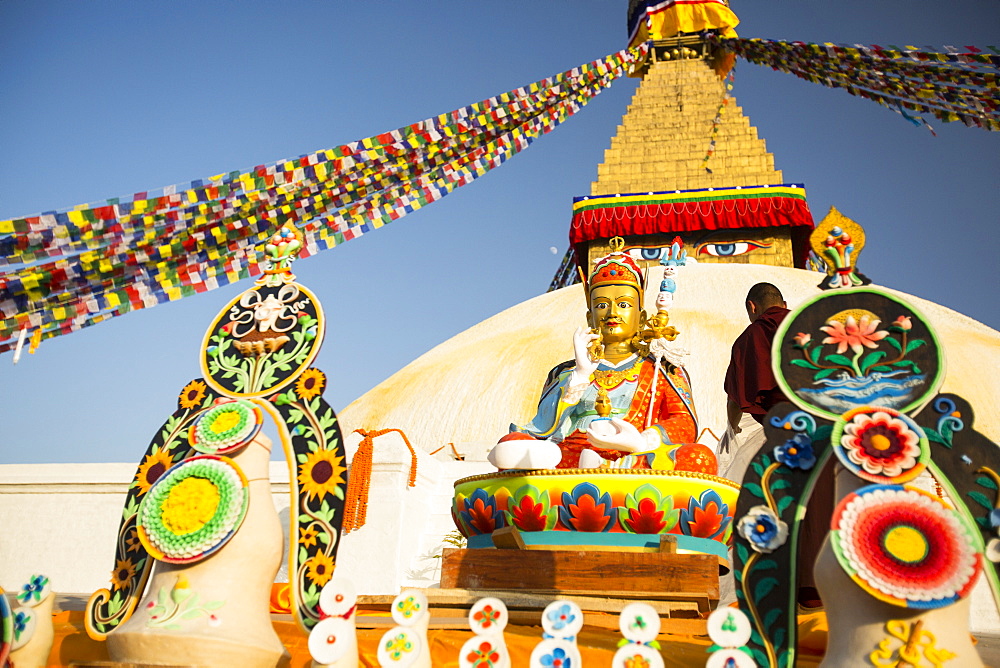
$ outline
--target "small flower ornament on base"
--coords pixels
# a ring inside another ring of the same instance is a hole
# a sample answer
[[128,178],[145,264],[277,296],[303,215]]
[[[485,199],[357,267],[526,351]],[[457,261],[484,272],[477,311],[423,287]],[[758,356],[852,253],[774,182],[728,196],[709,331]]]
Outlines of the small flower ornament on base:
[[[5,649],[9,650],[9,665],[30,668],[48,665],[48,658],[54,641],[54,630],[52,618],[52,612],[55,596],[51,589],[49,578],[43,575],[33,575],[14,596],[20,605],[12,611],[6,605],[6,601],[0,589],[0,598],[4,598],[4,605],[6,616],[0,610],[0,623],[5,627],[10,622],[10,628],[5,628],[0,640],[0,666],[7,666]],[[1,646],[7,644],[6,648]]]
[[503,631],[507,624],[509,617],[506,606],[499,598],[487,597],[478,600],[470,609],[468,617],[470,629],[476,634],[465,643],[459,652],[459,668],[510,668],[511,662],[504,638]]
[[535,646],[530,656],[529,668],[578,668],[582,663],[579,652],[575,644],[563,639],[548,638],[543,640]]
[[533,650],[530,659],[531,668],[550,668],[554,667],[569,668],[581,665],[581,657],[576,642],[576,636],[583,627],[583,614],[578,605],[569,601],[557,600],[547,605],[542,614],[543,639]]
[[728,607],[718,609],[709,616],[707,624],[709,636],[715,645],[709,648],[711,652],[705,668],[754,668],[756,664],[749,653],[745,649],[745,645],[750,639],[752,632],[751,624],[747,616],[740,609]]
[[625,607],[619,615],[619,628],[623,636],[612,661],[612,668],[662,668],[664,663],[659,651],[661,646],[656,640],[661,627],[659,616],[653,607],[644,603],[632,603]]
[[430,650],[427,639],[427,632],[430,615],[426,596],[419,591],[409,590],[401,593],[394,600],[391,607],[392,618],[397,624],[383,635],[378,645],[377,657],[380,666],[402,668],[431,668]]
[[584,623],[582,609],[573,601],[557,600],[549,604],[544,610],[542,616],[542,626],[544,633],[543,637],[565,639],[575,644],[577,635],[582,628]]
[[355,618],[357,597],[353,584],[349,581],[342,578],[333,578],[321,590],[319,604],[322,619],[314,626],[309,635],[308,645],[310,653],[316,665],[332,668],[357,668],[359,659]]

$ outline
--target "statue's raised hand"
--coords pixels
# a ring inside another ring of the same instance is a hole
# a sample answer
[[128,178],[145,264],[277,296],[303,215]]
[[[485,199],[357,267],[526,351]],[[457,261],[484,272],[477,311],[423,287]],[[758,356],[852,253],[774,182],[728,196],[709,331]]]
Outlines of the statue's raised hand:
[[615,417],[608,420],[594,420],[586,431],[588,442],[593,446],[630,453],[646,451],[649,447],[645,437],[630,423],[620,418]]
[[599,360],[592,359],[589,349],[592,343],[600,338],[600,335],[585,327],[579,327],[574,334],[573,341],[575,360],[574,378],[571,386],[580,383],[589,382],[590,377],[599,365]]

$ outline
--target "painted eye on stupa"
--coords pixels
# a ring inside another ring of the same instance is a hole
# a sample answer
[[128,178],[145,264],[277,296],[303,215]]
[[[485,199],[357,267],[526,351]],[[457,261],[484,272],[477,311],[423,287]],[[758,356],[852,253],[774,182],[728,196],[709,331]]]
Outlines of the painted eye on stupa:
[[625,252],[635,260],[654,261],[659,261],[665,254],[669,252],[669,246],[665,247],[636,247],[626,248]]
[[695,251],[696,255],[708,255],[716,257],[731,257],[745,254],[758,249],[765,249],[770,248],[773,244],[767,243],[763,243],[747,240],[738,240],[740,241],[722,242],[706,242],[697,245]]

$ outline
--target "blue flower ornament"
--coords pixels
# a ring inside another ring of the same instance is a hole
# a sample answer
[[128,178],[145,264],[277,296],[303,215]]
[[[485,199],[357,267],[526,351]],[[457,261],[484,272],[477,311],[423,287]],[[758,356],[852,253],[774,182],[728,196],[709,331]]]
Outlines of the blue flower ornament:
[[760,553],[770,553],[784,545],[788,535],[788,528],[786,523],[782,521],[772,509],[766,506],[760,505],[750,508],[748,512],[738,523],[737,530],[742,537],[749,542],[751,548]]
[[48,596],[49,590],[49,578],[43,575],[33,575],[29,580],[16,595],[18,602],[29,607],[33,607],[38,604]]
[[812,469],[816,462],[814,451],[811,438],[806,433],[797,433],[783,444],[775,448],[774,455],[778,462],[793,469],[808,470]]

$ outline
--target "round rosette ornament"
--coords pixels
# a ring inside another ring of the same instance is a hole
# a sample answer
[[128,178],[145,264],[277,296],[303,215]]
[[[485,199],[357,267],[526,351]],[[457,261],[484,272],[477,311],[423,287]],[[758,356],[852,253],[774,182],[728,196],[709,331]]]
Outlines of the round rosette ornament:
[[574,601],[556,600],[546,606],[543,612],[541,621],[543,630],[549,637],[572,639],[580,632],[584,623],[582,610]]
[[611,668],[664,668],[664,661],[659,651],[649,646],[634,643],[630,643],[619,648],[613,657],[612,661]]
[[246,399],[223,399],[218,401],[201,415],[189,431],[189,444],[197,451],[209,455],[232,454],[244,449],[259,432],[263,423],[263,413],[259,407]]
[[395,626],[382,635],[377,651],[377,660],[380,666],[396,666],[403,668],[415,665],[422,651],[421,638],[415,629],[399,626]]
[[352,640],[356,634],[355,625],[346,619],[338,617],[328,617],[317,623],[310,633],[308,640],[309,653],[317,664],[331,664],[343,658],[351,648]]
[[229,458],[211,455],[202,455],[187,459],[167,470],[148,491],[138,509],[137,528],[140,541],[152,557],[167,563],[192,563],[208,557],[230,540],[244,519],[249,501],[248,482],[239,467]]
[[925,470],[930,454],[928,440],[922,429],[909,417],[892,409],[877,407],[861,407],[847,412],[835,422],[831,436],[833,450],[841,463],[855,475],[870,482],[899,484],[911,481]]
[[510,664],[509,657],[506,647],[502,640],[502,636],[490,635],[476,635],[466,641],[459,652],[459,668],[491,668]]
[[478,600],[470,609],[468,617],[470,629],[475,633],[485,635],[492,635],[501,634],[506,627],[509,620],[508,610],[502,600],[491,597],[486,597]]
[[391,608],[392,619],[400,626],[411,627],[417,624],[425,614],[429,614],[429,606],[427,598],[422,592],[414,590],[407,590],[398,595],[393,601]]
[[982,568],[982,557],[976,550],[975,530],[962,516],[936,497],[915,488],[897,485],[871,485],[845,497],[838,506],[832,519],[830,537],[831,545],[843,569],[860,587],[879,600],[901,607],[921,609],[932,609],[947,606],[966,596],[972,589]]

